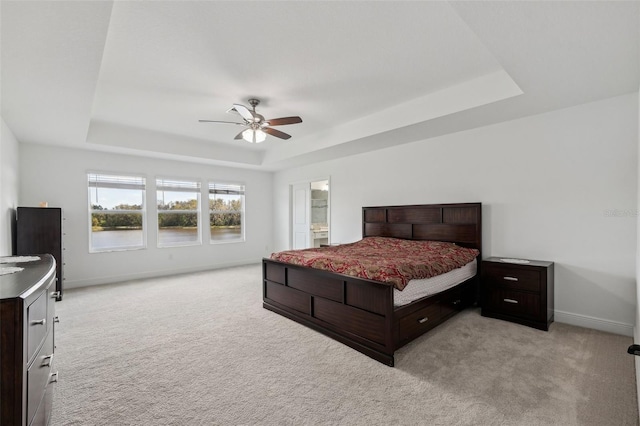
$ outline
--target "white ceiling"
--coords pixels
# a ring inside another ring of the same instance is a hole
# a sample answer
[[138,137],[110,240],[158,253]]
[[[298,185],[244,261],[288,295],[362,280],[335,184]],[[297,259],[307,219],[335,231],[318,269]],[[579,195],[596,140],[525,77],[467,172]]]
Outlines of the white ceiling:
[[[637,91],[640,79],[640,2],[522,2],[518,1],[420,2],[142,1],[1,1],[1,115],[19,141],[272,170],[368,151]],[[267,118],[300,115],[302,124],[277,127],[293,136],[288,142],[269,136],[262,145],[233,140],[240,126],[197,122],[201,119],[235,121],[238,117],[225,112],[234,103],[246,104],[252,96],[262,101],[257,110]]]

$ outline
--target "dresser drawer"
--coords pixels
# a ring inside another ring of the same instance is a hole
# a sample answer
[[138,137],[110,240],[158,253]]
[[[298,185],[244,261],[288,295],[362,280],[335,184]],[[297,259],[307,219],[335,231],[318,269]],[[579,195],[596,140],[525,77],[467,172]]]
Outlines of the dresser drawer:
[[38,408],[36,413],[33,418],[31,426],[41,426],[48,425],[52,410],[53,396],[53,387],[54,386],[50,385],[45,389],[45,393],[43,399]]
[[441,318],[441,309],[440,302],[436,302],[422,309],[407,315],[399,320],[400,333],[399,338],[400,341],[410,338],[417,334],[420,334],[436,326],[439,322]]
[[44,291],[27,309],[27,356],[28,362],[30,362],[43,340],[46,334],[49,321],[47,317],[48,292]]
[[47,319],[46,328],[47,332],[51,332],[54,326],[55,312],[55,305],[57,298],[56,296],[60,293],[55,291],[55,279],[53,279],[49,285],[49,286],[45,292],[45,294],[47,297]]
[[530,270],[492,263],[485,266],[483,273],[483,281],[488,284],[495,284],[508,289],[529,291],[536,292],[540,292],[541,288],[541,281],[540,272],[536,270]]
[[43,400],[46,388],[49,382],[53,366],[53,333],[49,332],[46,337],[45,343],[40,350],[27,372],[27,414],[28,424],[36,413]]
[[535,319],[539,317],[541,312],[541,303],[540,296],[537,294],[501,288],[496,288],[491,290],[485,300],[486,306],[482,306],[490,311],[525,318]]

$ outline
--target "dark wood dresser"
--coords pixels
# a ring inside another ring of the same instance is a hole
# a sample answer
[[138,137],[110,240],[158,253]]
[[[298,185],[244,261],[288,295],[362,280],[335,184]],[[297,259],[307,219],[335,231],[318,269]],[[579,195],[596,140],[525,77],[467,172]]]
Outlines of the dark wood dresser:
[[22,267],[23,271],[0,276],[0,417],[2,426],[38,426],[47,424],[51,415],[53,383],[57,381],[57,373],[54,369],[54,323],[57,319],[55,315],[55,268],[56,264],[54,259],[50,254],[38,255],[41,259],[36,261],[13,263],[1,263],[0,267]]
[[29,255],[35,253],[49,253],[56,259],[56,279],[55,288],[58,295],[56,300],[61,300],[63,293],[64,274],[63,243],[63,213],[61,208],[49,207],[18,207],[16,213],[16,255]]
[[554,318],[554,263],[547,261],[530,260],[526,263],[514,263],[506,262],[497,257],[492,257],[482,261],[481,276],[482,315],[514,322],[547,331]]

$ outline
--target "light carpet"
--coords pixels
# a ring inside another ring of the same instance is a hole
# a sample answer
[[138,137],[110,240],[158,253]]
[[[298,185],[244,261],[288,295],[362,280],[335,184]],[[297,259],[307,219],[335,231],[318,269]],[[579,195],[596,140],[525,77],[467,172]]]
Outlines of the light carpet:
[[327,337],[262,308],[260,264],[214,271],[69,290],[56,306],[61,322],[57,324],[55,365],[60,379],[55,386],[52,425],[303,425],[307,424],[386,425],[638,425],[638,416],[633,357],[625,353],[632,338],[556,323],[546,332],[498,320],[481,317],[478,309],[467,310],[396,352],[396,368],[387,367]]

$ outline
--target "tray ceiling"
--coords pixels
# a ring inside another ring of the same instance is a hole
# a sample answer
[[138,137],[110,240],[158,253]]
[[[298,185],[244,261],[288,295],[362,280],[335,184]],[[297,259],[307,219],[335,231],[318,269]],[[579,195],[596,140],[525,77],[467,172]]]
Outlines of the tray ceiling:
[[[354,154],[574,105],[639,90],[639,3],[635,2],[213,2],[31,2],[5,1],[1,2],[2,117],[19,141],[272,170]],[[267,118],[300,115],[304,123],[279,128],[293,136],[288,142],[271,137],[257,145],[234,140],[238,126],[197,122],[201,119],[234,121],[225,111],[234,103],[246,103],[251,96],[262,100],[258,111]]]

